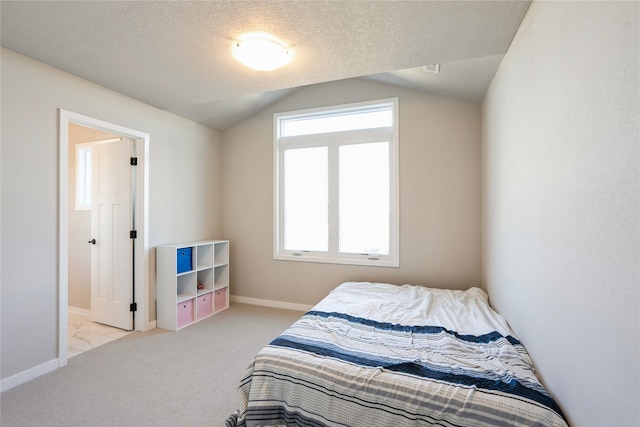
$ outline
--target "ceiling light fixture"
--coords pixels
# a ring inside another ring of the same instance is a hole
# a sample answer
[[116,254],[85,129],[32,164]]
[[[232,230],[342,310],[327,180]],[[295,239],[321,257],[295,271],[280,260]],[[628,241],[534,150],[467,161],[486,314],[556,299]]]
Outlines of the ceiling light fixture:
[[240,37],[234,44],[233,54],[240,62],[256,70],[265,71],[273,70],[282,67],[291,61],[292,57],[292,53],[281,43],[272,36],[265,34],[248,34]]

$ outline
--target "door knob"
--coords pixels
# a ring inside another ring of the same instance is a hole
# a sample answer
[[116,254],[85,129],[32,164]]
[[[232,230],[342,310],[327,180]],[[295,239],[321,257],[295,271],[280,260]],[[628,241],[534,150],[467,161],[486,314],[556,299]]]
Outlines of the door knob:
[[95,237],[94,239],[93,239],[87,242],[92,244],[95,245],[96,243]]

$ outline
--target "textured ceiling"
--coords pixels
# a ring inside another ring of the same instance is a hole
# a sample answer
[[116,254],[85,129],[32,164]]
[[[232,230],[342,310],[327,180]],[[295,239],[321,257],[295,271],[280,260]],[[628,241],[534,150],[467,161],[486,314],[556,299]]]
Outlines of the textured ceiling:
[[[365,76],[369,79],[480,102],[531,1],[280,1],[276,0],[232,1],[2,1],[0,5],[2,46],[147,103],[212,127],[223,130],[287,95],[297,87],[335,80]],[[245,32],[267,31],[283,41],[294,53],[293,61],[284,68],[269,72],[253,71],[238,63],[230,53],[234,39]],[[441,62],[441,74],[435,75],[423,72],[421,66]]]

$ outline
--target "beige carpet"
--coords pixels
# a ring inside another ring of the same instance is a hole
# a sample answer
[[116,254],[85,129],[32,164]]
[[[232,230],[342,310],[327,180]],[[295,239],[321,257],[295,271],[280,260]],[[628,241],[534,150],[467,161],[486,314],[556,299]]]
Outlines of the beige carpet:
[[0,397],[0,423],[3,427],[30,426],[223,426],[225,420],[236,408],[236,392],[239,380],[255,354],[265,345],[303,314],[302,312],[233,303],[230,308],[205,320],[177,332],[158,329],[145,333],[135,333],[69,359],[68,366],[2,393]]

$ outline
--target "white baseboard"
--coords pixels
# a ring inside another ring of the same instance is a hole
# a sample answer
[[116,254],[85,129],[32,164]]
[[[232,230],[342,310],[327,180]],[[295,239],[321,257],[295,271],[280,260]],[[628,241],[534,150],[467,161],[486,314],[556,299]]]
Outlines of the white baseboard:
[[52,360],[9,377],[0,381],[0,392],[3,392],[17,386],[25,383],[40,376],[51,372],[59,368],[59,359],[54,359]]
[[230,301],[240,303],[263,306],[286,309],[306,312],[310,310],[314,305],[309,305],[293,303],[261,299],[239,296],[230,295]]
[[[0,393],[32,380],[38,377],[54,371],[59,368],[59,359],[52,360],[9,377],[0,381]],[[230,301],[240,303],[262,306],[300,311],[305,312],[311,309],[314,305],[309,305],[285,302],[230,295]],[[83,315],[90,316],[90,310],[68,306],[68,312]],[[157,325],[157,321],[151,321],[148,325],[149,329],[155,329]]]
[[71,313],[85,316],[90,317],[91,315],[91,310],[89,309],[80,308],[76,307],[68,306],[68,313]]

